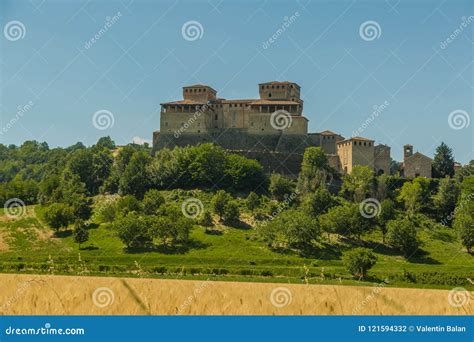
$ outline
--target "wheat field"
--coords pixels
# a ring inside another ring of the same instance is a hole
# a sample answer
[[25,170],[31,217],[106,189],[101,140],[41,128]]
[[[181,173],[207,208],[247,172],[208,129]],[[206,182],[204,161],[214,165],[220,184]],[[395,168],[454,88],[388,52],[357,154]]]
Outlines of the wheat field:
[[19,315],[167,315],[349,315],[470,315],[474,313],[472,292],[462,292],[453,293],[447,290],[435,290],[390,288],[381,286],[369,287],[323,285],[308,285],[176,280],[96,277],[32,275],[1,274],[0,279],[0,314]]

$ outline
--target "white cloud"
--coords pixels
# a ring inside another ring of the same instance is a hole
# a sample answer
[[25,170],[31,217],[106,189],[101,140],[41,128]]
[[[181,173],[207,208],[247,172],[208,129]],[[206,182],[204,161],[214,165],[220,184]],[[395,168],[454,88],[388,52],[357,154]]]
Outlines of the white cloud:
[[134,144],[144,145],[142,144],[147,143],[150,145],[152,145],[152,140],[147,139],[136,136],[132,138],[132,140]]

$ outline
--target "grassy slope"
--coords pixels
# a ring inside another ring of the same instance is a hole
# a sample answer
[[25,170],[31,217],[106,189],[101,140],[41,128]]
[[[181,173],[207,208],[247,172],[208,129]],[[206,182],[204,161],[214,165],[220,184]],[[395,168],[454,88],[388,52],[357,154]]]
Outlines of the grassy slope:
[[[137,274],[148,276],[182,278],[209,278],[204,273],[218,273],[220,269],[225,269],[230,274],[214,276],[215,279],[257,281],[278,281],[300,283],[307,281],[315,283],[368,284],[352,280],[345,270],[340,259],[341,251],[351,247],[352,242],[340,243],[336,246],[323,245],[312,255],[305,258],[292,251],[287,251],[280,253],[270,250],[260,241],[256,239],[252,230],[225,227],[223,235],[209,235],[204,232],[204,228],[196,226],[191,233],[191,247],[187,250],[167,250],[125,253],[124,246],[111,230],[102,225],[90,230],[90,240],[79,249],[67,232],[62,238],[52,238],[52,232],[39,221],[37,216],[41,216],[41,209],[29,207],[27,215],[16,221],[8,221],[1,210],[0,233],[10,249],[0,251],[0,264],[4,262],[9,265],[27,264],[43,264],[43,272],[67,273],[78,274],[78,270],[88,269],[88,274],[95,274],[101,271],[106,273],[133,276]],[[373,232],[364,238],[372,244],[379,261],[369,273],[374,276],[372,282],[379,282],[389,276],[401,276],[404,269],[410,272],[428,272],[459,273],[464,279],[467,275],[474,279],[474,257],[467,254],[457,240],[452,229],[444,228],[435,231],[422,230],[419,235],[423,241],[424,255],[408,262],[388,248],[380,244],[381,238],[379,232]],[[390,285],[425,287],[454,287],[428,284],[413,284],[395,278]],[[5,272],[26,271],[38,272],[24,267],[20,269],[4,267]],[[163,267],[166,267],[166,272],[162,275]],[[326,275],[324,279],[320,276],[322,272]]]

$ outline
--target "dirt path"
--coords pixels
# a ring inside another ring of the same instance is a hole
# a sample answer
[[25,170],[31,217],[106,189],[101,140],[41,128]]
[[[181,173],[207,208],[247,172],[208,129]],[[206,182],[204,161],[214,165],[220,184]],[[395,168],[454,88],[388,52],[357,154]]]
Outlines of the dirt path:
[[0,314],[20,314],[51,315],[72,314],[79,315],[122,314],[141,315],[145,314],[164,315],[184,314],[225,315],[348,315],[352,314],[373,315],[439,315],[474,314],[474,293],[460,291],[452,294],[447,290],[401,289],[396,288],[319,285],[300,285],[256,283],[199,281],[142,279],[95,277],[26,275],[0,274]]

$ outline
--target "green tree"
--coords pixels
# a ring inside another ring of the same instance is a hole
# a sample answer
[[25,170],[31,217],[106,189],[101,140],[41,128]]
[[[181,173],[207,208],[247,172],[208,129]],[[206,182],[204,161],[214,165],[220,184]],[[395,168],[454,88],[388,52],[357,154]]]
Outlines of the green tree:
[[225,223],[230,225],[238,223],[240,218],[240,213],[238,205],[235,201],[230,201],[225,204],[222,218]]
[[118,236],[123,243],[129,248],[146,248],[151,244],[153,240],[153,236],[151,230],[148,225],[146,221],[134,213],[128,215],[120,218],[114,221],[112,225],[113,229],[116,231]]
[[115,142],[109,137],[111,136],[107,136],[103,137],[100,137],[95,146],[101,148],[113,149],[116,147]]
[[81,249],[81,244],[87,242],[89,239],[89,232],[83,220],[76,220],[75,224],[74,225],[73,237],[75,242],[78,243],[79,249]]
[[356,248],[351,250],[344,253],[342,260],[344,265],[349,272],[350,273],[361,278],[365,278],[368,270],[374,266],[377,260],[377,258],[370,249],[364,248]]
[[228,154],[226,157],[224,174],[230,187],[236,190],[253,189],[258,188],[263,183],[265,179],[263,171],[263,168],[260,163],[255,160],[245,158],[245,157],[235,154]]
[[423,189],[419,182],[408,182],[404,183],[401,189],[399,194],[398,199],[402,201],[409,216],[413,216],[415,213],[419,212],[422,206],[423,194]]
[[471,253],[474,246],[474,179],[474,175],[464,177],[461,185],[462,191],[460,200],[454,212],[455,212],[454,227],[457,231],[462,244],[466,248],[468,253]]
[[206,227],[210,227],[213,226],[213,221],[212,214],[208,211],[204,211],[203,215],[202,216],[199,220],[199,224],[202,226]]
[[366,218],[361,215],[360,209],[358,204],[349,202],[342,205],[333,207],[325,214],[321,215],[319,219],[322,228],[327,234],[335,233],[344,236],[349,237],[356,236],[359,240],[363,233],[371,230],[375,224],[374,219]]
[[141,200],[148,189],[150,185],[150,181],[147,170],[148,166],[151,161],[151,159],[146,152],[140,151],[133,154],[120,179],[119,187],[119,191],[123,194],[133,195]]
[[341,193],[346,196],[346,198],[354,200],[356,202],[360,202],[366,198],[372,196],[373,192],[375,179],[374,178],[374,171],[367,166],[357,165],[352,169],[352,173],[344,175],[342,184]]
[[294,192],[294,183],[289,179],[280,174],[276,173],[271,173],[270,179],[269,190],[273,198],[280,201],[285,199],[286,197],[290,196],[290,194]]
[[250,192],[246,199],[245,203],[248,210],[252,211],[258,208],[261,204],[261,200],[259,196],[255,193],[254,192]]
[[320,187],[313,192],[309,194],[304,197],[302,205],[304,212],[313,217],[316,217],[325,213],[331,208],[335,206],[337,203],[336,199],[334,198],[326,188]]
[[157,211],[160,206],[165,203],[165,199],[164,198],[159,191],[155,189],[150,189],[152,190],[149,190],[145,193],[143,201],[142,200],[143,206],[143,210],[146,215],[151,215],[156,214]]
[[72,222],[74,218],[72,209],[67,205],[63,203],[54,203],[47,207],[44,212],[44,218],[47,224],[58,232],[61,228],[65,228]]
[[459,197],[460,191],[459,185],[452,179],[448,178],[444,178],[440,180],[440,181],[437,193],[433,196],[433,200],[434,206],[436,210],[436,214],[439,220],[448,224],[451,225],[451,220],[447,218],[452,217]]
[[225,208],[226,206],[232,199],[231,195],[227,193],[227,192],[223,190],[220,190],[216,192],[211,201],[212,206],[214,211],[214,213],[218,215],[220,219],[224,219],[223,218],[225,214]]
[[405,218],[399,218],[388,222],[388,231],[387,238],[389,245],[401,251],[407,259],[411,255],[417,251],[420,245],[420,241],[417,235],[415,224],[408,218],[404,217]]
[[382,239],[383,243],[385,243],[385,239],[387,232],[388,228],[387,226],[388,222],[396,218],[396,211],[394,202],[390,199],[386,199],[381,202],[381,208],[379,213],[377,217],[377,222],[382,233]]
[[321,147],[307,147],[305,150],[301,167],[301,171],[299,175],[297,188],[299,192],[303,193],[303,194],[315,191],[318,187],[326,187],[326,183],[329,178],[333,176],[334,172],[330,166],[327,156]]
[[117,200],[115,204],[116,208],[116,213],[120,215],[121,216],[126,216],[130,213],[140,213],[143,211],[143,207],[141,202],[135,197],[131,195],[127,195],[122,197]]
[[442,178],[447,177],[445,176],[453,177],[455,172],[454,169],[454,159],[452,149],[447,146],[443,141],[437,148],[435,154],[433,161],[433,172],[435,177]]

